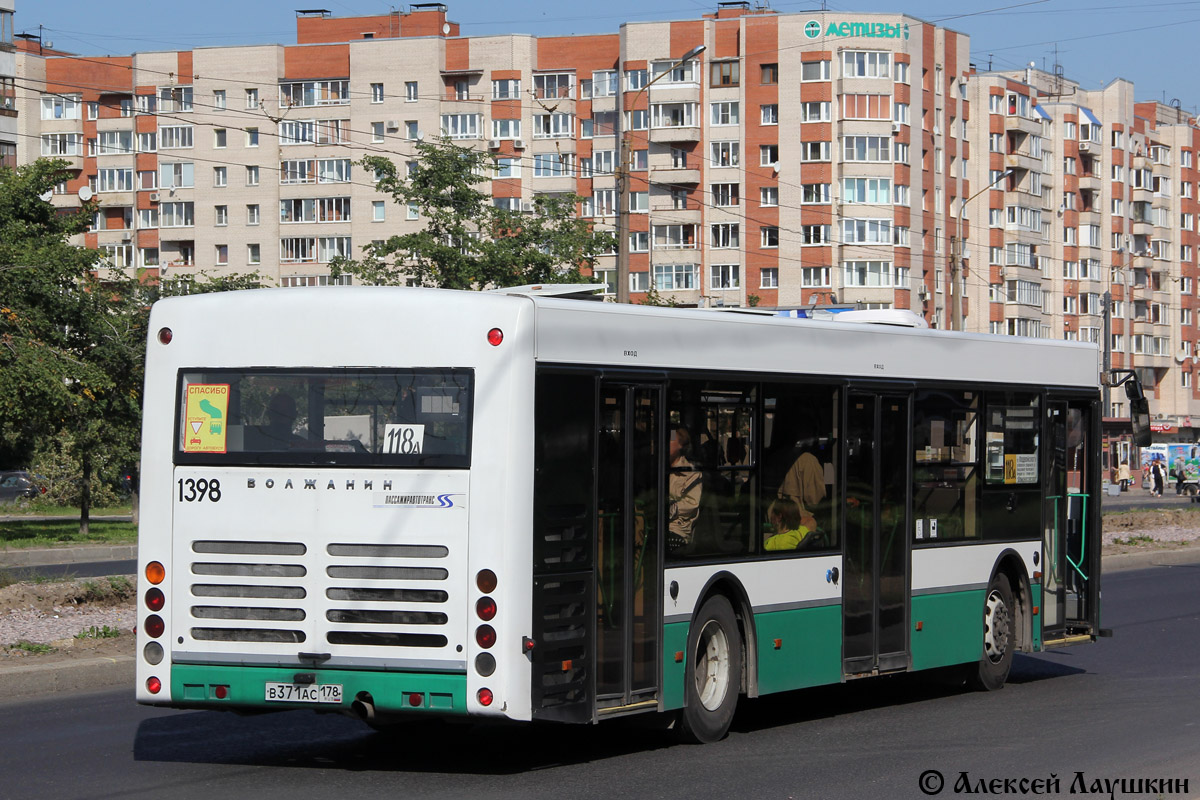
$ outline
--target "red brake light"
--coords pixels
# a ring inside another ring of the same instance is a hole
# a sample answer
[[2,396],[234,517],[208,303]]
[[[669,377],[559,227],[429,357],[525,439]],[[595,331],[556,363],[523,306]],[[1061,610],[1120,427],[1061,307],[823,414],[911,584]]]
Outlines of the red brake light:
[[222,700],[228,698],[228,686],[219,685],[214,688],[214,694],[216,698]]
[[171,329],[167,327],[164,327],[159,330],[157,337],[161,344],[166,345],[172,341],[173,333]]
[[490,597],[482,597],[477,601],[476,608],[477,616],[484,621],[490,621],[495,617],[497,609],[494,599]]
[[165,624],[163,619],[157,615],[151,615],[146,618],[143,627],[145,633],[152,638],[158,638],[165,632]]
[[504,335],[502,331],[496,327],[488,331],[487,338],[488,342],[493,346],[498,346],[502,343]]
[[498,582],[495,573],[488,569],[484,569],[477,573],[477,586],[480,591],[485,594],[489,594],[495,591]]
[[165,596],[163,592],[156,587],[152,587],[146,592],[145,599],[146,604],[149,609],[156,612],[161,611],[165,604]]
[[485,649],[491,648],[496,642],[496,631],[489,625],[480,625],[476,631],[476,639],[479,646]]
[[477,693],[478,702],[483,706],[490,706],[493,701],[493,694],[491,690],[487,688],[481,688]]
[[155,677],[148,678],[146,683],[147,689],[151,694],[157,694],[161,691],[162,685],[160,679]]

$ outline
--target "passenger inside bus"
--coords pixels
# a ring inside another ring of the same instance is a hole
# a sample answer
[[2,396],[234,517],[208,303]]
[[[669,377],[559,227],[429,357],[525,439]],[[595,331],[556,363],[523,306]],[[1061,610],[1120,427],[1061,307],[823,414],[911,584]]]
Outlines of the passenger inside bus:
[[278,390],[268,401],[266,412],[266,425],[249,426],[246,432],[246,449],[251,450],[285,450],[297,443],[304,442],[303,438],[295,433],[298,415],[295,400],[286,391]]
[[667,546],[670,551],[683,550],[691,545],[694,527],[698,516],[702,491],[702,474],[691,464],[691,436],[683,426],[676,426],[672,432],[669,447],[670,470],[668,480],[668,529]]
[[768,519],[775,533],[765,539],[764,549],[768,551],[795,550],[808,540],[811,529],[801,522],[801,508],[791,497],[783,497],[773,501],[768,510]]

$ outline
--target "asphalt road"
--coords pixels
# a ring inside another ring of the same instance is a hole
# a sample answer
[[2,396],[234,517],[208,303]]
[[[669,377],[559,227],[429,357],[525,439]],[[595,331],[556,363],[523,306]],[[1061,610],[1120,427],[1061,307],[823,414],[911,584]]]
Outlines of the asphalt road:
[[507,726],[413,725],[384,736],[350,719],[301,711],[250,717],[138,707],[127,690],[49,697],[32,702],[0,701],[0,795],[7,797],[86,798],[310,798],[385,796],[420,798],[462,797],[581,798],[924,798],[917,783],[929,769],[944,776],[943,797],[965,796],[952,790],[964,771],[977,789],[979,779],[1059,779],[1060,796],[1067,796],[1078,771],[1091,787],[1095,779],[1176,778],[1189,780],[1189,793],[1162,795],[1200,797],[1200,565],[1157,568],[1109,575],[1104,582],[1104,622],[1115,638],[1017,659],[1009,686],[996,694],[968,693],[918,675],[868,681],[744,701],[726,741],[703,747],[675,744],[667,733],[613,722],[596,728]]

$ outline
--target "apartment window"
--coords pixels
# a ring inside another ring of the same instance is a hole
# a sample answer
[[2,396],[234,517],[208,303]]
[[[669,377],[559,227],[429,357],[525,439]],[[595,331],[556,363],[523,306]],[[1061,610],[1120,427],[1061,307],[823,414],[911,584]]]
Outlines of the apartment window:
[[717,126],[735,125],[739,124],[739,103],[735,101],[729,102],[716,102],[710,104],[710,125]]
[[769,249],[779,247],[779,228],[776,226],[764,226],[760,228],[760,247]]
[[172,87],[160,87],[158,94],[158,103],[160,111],[165,113],[182,112],[193,112],[193,86],[174,86]]
[[349,80],[320,80],[279,84],[279,108],[300,107],[310,107],[330,105],[344,105],[350,103]]
[[228,265],[228,245],[224,244],[217,244],[215,247],[215,264],[219,266]]
[[760,106],[761,122],[762,125],[778,125],[778,104],[765,104]]
[[690,290],[695,288],[695,264],[657,264],[653,266],[654,278],[654,284],[656,288],[667,291],[680,290]]
[[256,226],[260,224],[260,208],[259,204],[246,204],[246,224],[249,226]]
[[719,184],[711,184],[710,188],[713,204],[717,206],[733,206],[738,205],[740,201],[739,194],[739,184],[735,183],[721,183]]
[[158,143],[159,149],[188,149],[194,146],[193,138],[194,134],[192,125],[183,126],[168,126],[160,127],[158,133]]
[[653,225],[653,249],[695,249],[697,245],[697,226],[692,224],[676,224],[672,225]]
[[842,71],[843,77],[854,78],[891,78],[891,53],[878,51],[856,51],[850,50],[842,52]]
[[593,71],[592,78],[592,96],[596,98],[615,96],[618,94],[618,74],[615,70]]
[[[406,212],[406,219],[411,221],[419,219],[419,207],[416,201],[411,201],[407,203]],[[519,204],[519,198],[518,200],[518,206]]]
[[803,225],[800,229],[800,242],[802,246],[825,246],[832,243],[832,225]]
[[142,190],[152,190],[158,188],[157,180],[158,174],[156,170],[138,171],[138,188]]
[[773,144],[771,145],[760,145],[760,166],[773,166],[779,161],[778,149],[778,145]]
[[649,232],[634,232],[629,235],[629,248],[631,252],[649,252]]
[[214,187],[223,187],[227,186],[227,167],[223,166],[213,168],[213,183]]
[[733,141],[720,141],[711,143],[711,164],[715,167],[738,167],[740,162],[740,146],[739,142]]
[[822,60],[818,61],[806,61],[801,64],[801,82],[828,81],[831,79],[831,61],[827,60]]
[[259,106],[259,93],[257,88],[247,88],[244,90],[245,98],[245,108],[257,110]]
[[534,178],[557,178],[569,176],[571,171],[571,154],[562,154],[556,153],[540,153],[534,155]]
[[419,140],[420,132],[418,128],[418,122],[410,120],[405,122],[405,138],[412,141]]
[[779,80],[779,71],[777,62],[770,64],[764,64],[760,65],[760,83],[764,85],[771,85],[778,84]]
[[75,133],[64,133],[60,134],[43,134],[41,138],[41,155],[53,157],[58,156],[75,156],[82,155],[82,146],[83,138],[81,134]]
[[558,73],[556,74],[543,74],[534,76],[534,89],[535,97],[542,99],[572,98],[575,78],[574,73]]
[[227,147],[227,130],[219,128],[213,130],[214,136],[214,149],[222,149]]
[[740,61],[715,61],[710,63],[710,86],[715,87],[730,87],[740,85]]
[[778,288],[779,284],[778,279],[778,268],[763,268],[760,272],[760,288],[769,289]]
[[671,201],[671,208],[674,210],[685,210],[689,207],[688,194],[688,190],[684,188],[673,187],[669,189]]
[[892,180],[887,178],[845,178],[842,182],[842,202],[849,204],[864,204],[887,205],[892,204]]
[[632,154],[632,170],[637,171],[644,171],[648,170],[648,150],[634,150]]
[[157,132],[148,132],[137,134],[137,146],[138,152],[151,153],[157,151]]
[[841,219],[841,235],[843,244],[879,244],[888,245],[892,244],[892,224],[890,220],[878,219]]
[[800,104],[801,116],[801,122],[827,122],[831,121],[831,102],[820,101],[822,102],[804,102]]
[[259,145],[259,129],[256,127],[249,127],[245,129],[246,143],[246,147],[251,148],[257,148]]
[[740,247],[739,223],[719,223],[710,226],[710,247],[720,249],[736,248]]
[[648,84],[648,72],[645,68],[635,70],[626,70],[625,75],[626,91],[636,91],[645,88]]
[[255,186],[259,185],[259,166],[246,166],[246,186]]
[[372,103],[382,103],[384,100],[384,84],[381,82],[373,82],[370,84],[371,100]]
[[831,286],[831,267],[801,268],[801,284],[802,288],[825,288]]
[[910,65],[906,62],[896,61],[894,64],[894,74],[895,72],[894,82],[906,84],[909,83],[909,73]]
[[806,162],[826,162],[831,161],[831,143],[828,141],[817,141],[813,142],[801,142],[801,161]]
[[1070,175],[1076,174],[1076,168],[1077,160],[1073,157],[1065,157],[1063,164],[1064,173]]
[[72,96],[55,96],[42,96],[41,116],[42,120],[80,120],[82,102],[81,98]]
[[386,218],[385,201],[378,200],[372,201],[373,221],[376,222],[383,222]]
[[441,119],[441,127],[442,133],[452,139],[475,139],[480,138],[480,130],[479,126],[481,115],[477,114],[442,114]]
[[890,137],[876,136],[843,136],[842,140],[843,144],[843,161],[862,161],[885,162],[891,161],[891,149],[892,141]]
[[583,207],[583,216],[614,216],[617,211],[617,192],[613,189],[594,190],[591,198],[584,198]]
[[848,119],[877,120],[892,120],[892,114],[891,95],[883,94],[844,94],[842,98],[843,112],[843,118]]
[[178,162],[180,163],[164,163],[159,166],[159,184],[163,189],[182,188],[192,188],[194,184],[194,165],[190,163]]
[[519,178],[521,175],[521,163],[519,158],[502,158],[496,160],[497,169],[496,174],[496,178]]
[[563,113],[552,113],[550,114],[535,114],[533,118],[534,124],[534,139],[561,138],[572,138],[574,134],[574,115]]
[[228,226],[228,205],[216,205],[214,208],[214,225],[219,227]]
[[654,128],[689,127],[697,125],[697,103],[658,103],[650,105],[651,123]]
[[720,290],[736,289],[740,287],[740,266],[735,264],[730,265],[712,265],[710,272],[710,288]]
[[160,204],[159,213],[159,220],[161,228],[194,227],[194,202],[165,202]]
[[632,213],[647,213],[649,209],[649,192],[631,192],[630,195],[629,211]]
[[372,143],[380,143],[385,141],[385,126],[383,121],[371,122],[372,138]]
[[908,278],[908,269],[903,267],[896,267],[889,261],[849,261],[843,262],[843,282],[845,286],[864,287],[881,287],[906,286]]
[[760,187],[760,205],[763,207],[772,207],[778,205],[778,187]]
[[804,204],[826,204],[830,203],[831,191],[831,185],[826,183],[801,184],[801,202]]
[[506,99],[520,99],[520,80],[516,79],[492,80],[492,98],[497,100]]
[[102,169],[98,170],[97,192],[126,192],[134,190],[134,174],[132,169]]

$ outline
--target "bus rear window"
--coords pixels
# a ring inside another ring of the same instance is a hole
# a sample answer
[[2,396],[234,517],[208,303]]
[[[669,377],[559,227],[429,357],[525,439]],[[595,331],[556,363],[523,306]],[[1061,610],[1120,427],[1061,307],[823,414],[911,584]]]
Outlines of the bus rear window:
[[331,370],[197,369],[181,370],[178,394],[176,464],[239,464],[469,467],[473,372],[468,369],[413,370],[339,369]]

